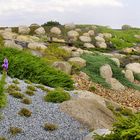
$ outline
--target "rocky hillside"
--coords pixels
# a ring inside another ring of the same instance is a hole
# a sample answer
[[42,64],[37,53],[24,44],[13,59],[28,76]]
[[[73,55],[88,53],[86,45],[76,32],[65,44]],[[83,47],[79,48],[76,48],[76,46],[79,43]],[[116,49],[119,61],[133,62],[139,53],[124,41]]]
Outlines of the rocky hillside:
[[[0,138],[5,137],[11,140],[15,139],[19,140],[30,139],[40,139],[40,138],[49,140],[56,139],[68,139],[73,140],[92,139],[90,135],[86,136],[91,130],[95,130],[92,134],[94,136],[96,132],[100,134],[108,134],[112,129],[112,125],[115,121],[116,115],[129,115],[133,112],[139,112],[140,108],[140,45],[140,29],[122,27],[122,30],[110,29],[111,28],[95,25],[76,25],[72,24],[62,25],[49,25],[45,24],[41,26],[37,24],[33,24],[29,26],[9,27],[0,28],[0,64],[2,64],[5,57],[9,60],[9,66],[7,75],[1,77],[0,96],[1,119],[0,124]],[[2,68],[0,68],[1,74],[2,72]],[[6,85],[4,81],[6,77]],[[124,106],[126,109],[124,112]]]

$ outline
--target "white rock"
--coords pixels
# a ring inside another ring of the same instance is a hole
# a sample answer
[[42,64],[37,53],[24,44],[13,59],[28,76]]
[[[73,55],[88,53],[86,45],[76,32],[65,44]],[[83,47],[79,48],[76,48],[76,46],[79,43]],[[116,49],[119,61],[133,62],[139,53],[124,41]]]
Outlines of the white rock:
[[116,63],[119,68],[120,66],[120,62],[118,58],[109,58],[112,60]]
[[15,48],[19,50],[23,50],[22,46],[15,44],[15,42],[10,40],[5,40],[4,46],[10,48]]
[[84,47],[89,49],[90,48],[95,48],[95,46],[93,44],[89,43],[84,43]]
[[130,82],[134,82],[134,76],[132,71],[130,70],[126,70],[125,75],[125,76]]
[[113,78],[109,78],[105,80],[107,81],[106,82],[112,86],[110,87],[114,90],[121,91],[125,90],[125,88],[117,79]]
[[5,31],[1,33],[2,37],[5,39],[10,39],[11,40],[16,38],[17,36],[17,34],[16,33],[8,32],[6,31],[5,33]]
[[74,38],[79,36],[79,33],[76,31],[72,30],[67,33],[67,34],[69,38]]
[[83,37],[84,36],[90,37],[89,33],[83,33]]
[[40,27],[36,29],[35,32],[37,35],[44,35],[46,33],[44,28],[42,27]]
[[94,36],[95,32],[94,34],[94,30],[89,30],[88,33],[90,36]]
[[111,66],[108,64],[106,64],[100,67],[100,73],[101,77],[105,79],[112,78],[113,73],[112,72]]
[[97,36],[95,38],[96,41],[101,42],[105,42],[105,39],[103,37]]
[[29,43],[28,46],[28,48],[35,50],[38,50],[43,51],[47,48],[44,44],[40,43],[32,42],[34,43]]
[[129,70],[130,70],[135,73],[138,74],[140,74],[140,63],[130,63],[126,65],[126,69]]
[[80,36],[79,39],[83,42],[87,43],[91,42],[91,38],[87,36]]
[[103,33],[104,37],[104,38],[108,39],[112,38],[112,34],[110,33]]
[[60,28],[56,27],[52,27],[50,31],[50,32],[54,34],[59,35],[61,34],[61,32]]
[[79,67],[82,67],[86,66],[86,60],[83,59],[79,57],[75,57],[71,58],[67,61],[69,62],[73,65],[75,65]]
[[96,46],[100,48],[106,49],[107,48],[107,44],[104,42],[96,42]]
[[18,29],[18,33],[23,34],[29,34],[30,30],[31,29],[27,26],[19,26]]

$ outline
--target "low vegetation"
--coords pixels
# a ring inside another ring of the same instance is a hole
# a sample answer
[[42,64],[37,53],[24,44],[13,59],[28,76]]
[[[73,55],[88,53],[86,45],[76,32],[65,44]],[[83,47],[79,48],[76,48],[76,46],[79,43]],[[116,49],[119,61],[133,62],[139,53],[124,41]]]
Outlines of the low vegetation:
[[70,99],[70,96],[68,92],[66,92],[61,88],[56,88],[55,90],[49,91],[45,97],[44,98],[46,102],[60,103],[62,102]]
[[30,96],[33,96],[35,94],[34,91],[28,89],[28,91],[27,89],[25,93]]
[[23,99],[24,95],[25,94],[23,94],[18,91],[12,91],[8,94],[14,97],[19,99]]
[[29,117],[33,114],[32,113],[29,109],[23,108],[17,113],[21,116]]
[[[66,75],[66,74],[51,67],[41,59],[35,56],[33,56],[29,53],[25,52],[10,48],[2,48],[0,51],[0,62],[1,64],[5,56],[8,58],[9,62],[11,62],[10,65],[8,72],[8,75],[11,77],[15,77],[21,79],[26,79],[32,81],[30,82],[40,83],[53,87],[62,87],[66,89],[73,89],[73,82],[70,77],[71,76]],[[1,68],[0,68],[1,71],[3,69]]]
[[4,72],[1,78],[0,83],[0,108],[4,107],[6,105],[7,101],[6,94],[4,93],[5,89],[4,87],[6,82],[5,81],[6,77],[6,73]]
[[53,131],[59,128],[58,127],[56,124],[49,123],[45,123],[43,127],[44,127],[44,130],[49,131]]
[[32,103],[32,100],[26,97],[27,98],[23,98],[23,100],[21,102],[28,105]]
[[139,140],[140,138],[140,113],[136,113],[138,114],[135,114],[131,115],[133,114],[126,116],[122,116],[118,118],[116,123],[114,123],[114,127],[112,133],[108,135],[104,136],[98,136],[94,139],[97,140]]
[[16,135],[20,133],[22,133],[22,129],[17,127],[10,127],[9,131],[12,135]]
[[87,61],[87,65],[81,70],[83,71],[89,75],[92,81],[96,82],[104,86],[105,87],[111,88],[110,87],[110,85],[106,83],[105,79],[100,76],[100,67],[104,65],[105,64],[109,64],[111,66],[113,73],[113,77],[117,79],[119,81],[124,85],[128,87],[133,88],[137,90],[140,90],[140,86],[138,86],[133,83],[132,83],[126,79],[124,75],[121,71],[123,70],[117,66],[115,62],[108,58],[109,57],[98,55],[99,54],[95,55],[87,54],[88,55],[83,55],[82,58],[83,58]]
[[0,140],[8,140],[4,137],[1,137],[0,135]]

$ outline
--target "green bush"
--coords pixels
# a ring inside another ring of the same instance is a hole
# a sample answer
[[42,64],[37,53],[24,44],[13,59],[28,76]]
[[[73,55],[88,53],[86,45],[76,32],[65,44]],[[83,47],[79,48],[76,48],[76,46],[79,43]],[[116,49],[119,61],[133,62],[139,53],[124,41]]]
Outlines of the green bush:
[[6,96],[4,92],[4,87],[6,82],[5,81],[6,77],[6,73],[4,72],[1,78],[0,83],[0,108],[4,107],[5,106],[7,101]]
[[114,125],[114,127],[112,133],[108,135],[104,136],[96,136],[95,140],[140,140],[140,113],[139,113],[125,117],[122,117],[122,116],[118,118],[117,122]]
[[48,21],[48,22],[43,24],[42,26],[60,26],[61,24],[59,22],[55,21]]
[[[41,83],[48,86],[55,87],[63,87],[66,89],[73,89],[73,82],[69,76],[62,72],[51,67],[41,59],[35,56],[33,56],[29,53],[10,48],[2,48],[0,51],[0,63],[2,63],[5,56],[7,57],[9,61],[9,65],[8,74],[10,77],[15,77],[21,79],[26,79],[31,81],[32,82],[37,83]],[[3,69],[1,68],[0,68],[1,71]]]
[[55,90],[49,91],[45,97],[44,96],[45,101],[50,102],[57,103],[61,103],[62,102],[70,99],[70,96],[68,92],[66,92],[61,88],[56,88]]
[[2,40],[4,40],[2,36],[0,34],[0,49],[3,45],[4,47],[4,41]]
[[12,135],[16,135],[20,133],[22,133],[22,129],[17,127],[10,127],[9,131]]
[[105,56],[98,55],[86,54],[81,57],[87,61],[87,65],[81,70],[83,71],[89,75],[92,81],[96,82],[100,84],[101,84],[106,87],[110,87],[110,85],[106,83],[105,79],[100,76],[100,67],[104,65],[105,64],[109,64],[111,66],[113,74],[113,77],[117,79],[119,81],[124,85],[128,87],[133,88],[137,90],[140,90],[140,86],[136,85],[133,83],[132,83],[126,79],[123,73],[122,74],[122,69],[118,67],[116,63],[107,57]]

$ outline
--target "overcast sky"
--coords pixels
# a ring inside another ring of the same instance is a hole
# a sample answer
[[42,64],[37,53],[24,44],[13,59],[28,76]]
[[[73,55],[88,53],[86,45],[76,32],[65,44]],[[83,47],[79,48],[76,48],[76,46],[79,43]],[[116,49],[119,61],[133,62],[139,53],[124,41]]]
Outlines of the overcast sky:
[[140,27],[140,0],[0,0],[0,26],[12,26],[25,25],[29,25],[32,23],[36,23],[41,24],[51,20],[54,20],[58,21],[63,24],[66,23],[89,24],[94,24],[110,26],[114,28],[118,28],[122,25],[124,24],[128,24],[136,27]]

